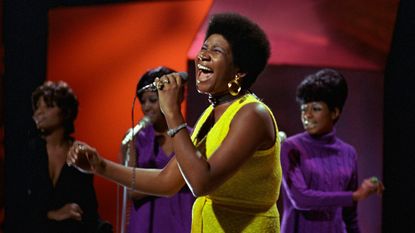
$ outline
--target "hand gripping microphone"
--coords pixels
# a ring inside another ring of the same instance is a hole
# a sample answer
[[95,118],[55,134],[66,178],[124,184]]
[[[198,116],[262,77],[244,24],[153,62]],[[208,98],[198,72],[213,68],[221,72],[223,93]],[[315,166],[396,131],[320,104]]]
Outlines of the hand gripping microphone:
[[[154,82],[152,83],[147,85],[139,89],[136,94],[138,95],[145,91],[145,90],[150,89],[152,91],[156,91],[157,89],[156,82]],[[188,74],[185,72],[177,72],[177,73],[181,78],[183,82],[186,82],[188,78]]]

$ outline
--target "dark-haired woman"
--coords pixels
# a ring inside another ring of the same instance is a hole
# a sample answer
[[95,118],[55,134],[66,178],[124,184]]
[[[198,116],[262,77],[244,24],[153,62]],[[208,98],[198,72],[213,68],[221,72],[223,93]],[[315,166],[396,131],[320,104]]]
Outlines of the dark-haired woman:
[[75,131],[74,124],[78,111],[78,100],[71,88],[63,81],[55,82],[47,81],[32,93],[33,117],[39,133],[39,137],[35,136],[31,142],[31,156],[28,192],[29,200],[32,206],[28,213],[34,213],[33,216],[27,216],[33,221],[37,221],[37,226],[41,226],[41,229],[32,229],[33,232],[70,233],[77,232],[84,233],[96,232],[99,218],[97,208],[97,202],[93,182],[93,175],[83,173],[65,163],[68,152],[74,141],[71,135]]
[[323,69],[306,77],[297,88],[297,100],[300,104],[301,118],[305,132],[287,138],[282,145],[281,154],[281,161],[283,173],[283,215],[281,232],[286,233],[355,233],[360,232],[357,219],[357,202],[362,200],[374,193],[381,193],[383,189],[383,184],[375,179],[365,179],[362,184],[358,187],[357,164],[357,155],[354,148],[340,139],[336,136],[335,125],[340,116],[347,97],[348,90],[346,81],[340,73],[332,69]]
[[[141,109],[145,117],[149,119],[149,124],[136,134],[134,138],[133,150],[131,151],[133,154],[130,158],[130,166],[142,168],[152,168],[161,169],[166,166],[169,160],[174,157],[173,142],[172,138],[166,134],[168,128],[167,123],[160,109],[157,90],[147,89],[144,91],[139,91],[144,87],[154,82],[155,78],[175,72],[175,70],[162,66],[150,70],[143,74],[138,83],[136,89],[137,97],[141,104]],[[129,196],[133,201],[129,217],[128,233],[183,233],[190,232],[191,224],[191,214],[194,197],[186,185],[182,190],[170,197],[160,197],[147,195],[132,191],[129,192]],[[191,128],[186,128],[190,132]]]
[[[86,169],[90,169],[98,174],[142,192],[160,195],[173,195],[186,184],[197,198],[193,206],[192,223],[192,232],[279,232],[279,215],[276,206],[281,180],[281,170],[279,158],[280,150],[277,125],[271,110],[248,90],[265,67],[270,54],[269,42],[265,34],[259,26],[243,16],[231,13],[213,15],[204,42],[195,62],[196,72],[196,85],[199,92],[208,95],[211,104],[204,112],[196,124],[192,136],[185,130],[186,124],[183,116],[180,111],[180,88],[183,82],[178,74],[169,74],[156,79],[160,104],[169,128],[168,135],[173,138],[175,157],[162,170],[126,169],[99,156],[95,149],[82,143],[72,147],[67,162]],[[79,161],[85,156],[89,157],[90,166],[82,166]]]

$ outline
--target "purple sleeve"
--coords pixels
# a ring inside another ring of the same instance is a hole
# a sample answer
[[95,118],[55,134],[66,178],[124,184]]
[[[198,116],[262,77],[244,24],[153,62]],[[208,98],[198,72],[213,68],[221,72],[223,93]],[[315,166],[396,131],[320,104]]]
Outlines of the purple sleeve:
[[309,210],[324,209],[332,207],[347,206],[352,206],[353,204],[351,191],[328,192],[310,189],[306,184],[300,164],[301,162],[301,154],[294,144],[287,140],[282,144],[281,151],[281,163],[283,174],[283,187],[289,200],[295,209],[304,210]]
[[[346,225],[348,233],[360,233],[359,224],[358,226],[357,206],[357,202],[354,202],[352,206],[343,208],[343,219]],[[358,184],[357,163],[357,158],[356,153],[353,149],[354,157],[354,161],[353,174],[350,182],[348,188],[348,190],[355,190],[358,188]]]

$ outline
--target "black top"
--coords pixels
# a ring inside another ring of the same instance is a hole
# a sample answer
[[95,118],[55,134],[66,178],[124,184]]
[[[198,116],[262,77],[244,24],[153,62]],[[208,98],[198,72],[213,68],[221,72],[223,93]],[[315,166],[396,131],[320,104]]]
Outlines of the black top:
[[[29,146],[32,152],[29,156],[31,160],[29,164],[27,189],[28,203],[28,208],[27,212],[29,220],[33,225],[33,232],[58,233],[72,233],[95,232],[98,224],[99,216],[97,209],[97,202],[93,182],[93,175],[83,173],[72,167],[70,167],[65,164],[62,169],[55,187],[53,187],[53,183],[49,176],[48,167],[48,158],[46,150],[46,145],[43,139],[37,138],[32,140]],[[46,213],[50,210],[58,209],[69,203],[77,203],[83,211],[82,221],[78,221],[72,219],[60,221],[49,220]]]

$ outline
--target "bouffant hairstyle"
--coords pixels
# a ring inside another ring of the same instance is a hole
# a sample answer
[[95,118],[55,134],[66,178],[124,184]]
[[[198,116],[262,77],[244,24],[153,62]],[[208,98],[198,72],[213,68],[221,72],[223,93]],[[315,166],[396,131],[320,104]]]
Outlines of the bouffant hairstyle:
[[230,45],[232,50],[233,62],[242,72],[247,72],[241,87],[244,89],[248,89],[256,80],[258,76],[264,69],[270,56],[270,47],[268,39],[265,33],[258,25],[247,18],[236,13],[221,13],[213,15],[209,23],[208,29],[205,36],[205,41],[211,34],[220,34],[227,40]]
[[302,104],[315,101],[321,101],[326,103],[331,111],[332,111],[337,107],[341,112],[345,103],[348,93],[348,88],[347,83],[345,79],[342,74],[335,70],[326,68],[320,70],[313,74],[307,76],[300,84],[297,89],[296,99],[299,104]]
[[[176,71],[170,68],[164,66],[160,66],[153,69],[149,70],[141,76],[141,77],[136,87],[136,94],[137,98],[141,101],[141,98],[143,94],[143,92],[139,92],[139,90],[145,86],[146,86],[153,83],[155,79],[155,78],[159,77],[159,78],[163,76],[164,75],[176,72]],[[155,89],[151,91],[158,91]]]
[[33,111],[36,111],[38,106],[38,101],[42,96],[48,107],[52,107],[56,106],[60,109],[62,114],[65,133],[68,136],[75,131],[74,122],[77,116],[78,112],[78,108],[79,104],[76,96],[73,91],[66,82],[62,81],[52,82],[54,81],[46,81],[44,84],[36,88],[32,95],[32,105]]

